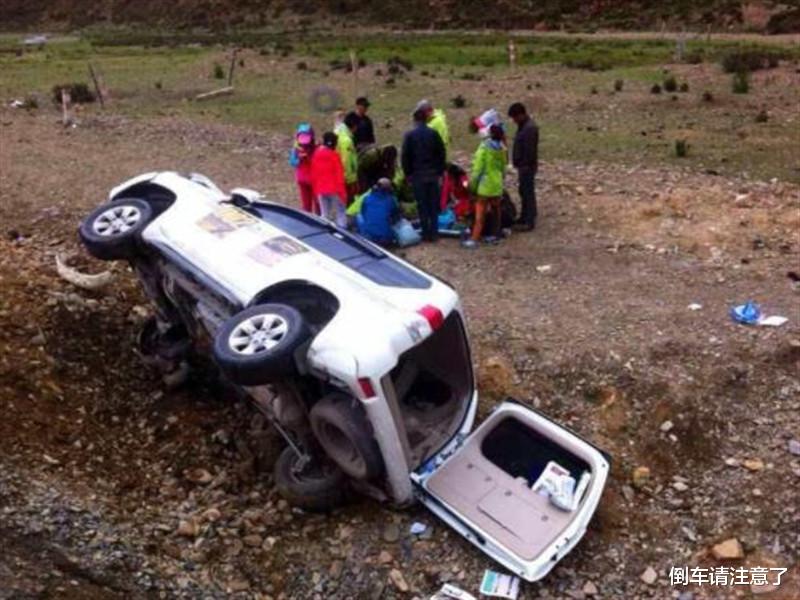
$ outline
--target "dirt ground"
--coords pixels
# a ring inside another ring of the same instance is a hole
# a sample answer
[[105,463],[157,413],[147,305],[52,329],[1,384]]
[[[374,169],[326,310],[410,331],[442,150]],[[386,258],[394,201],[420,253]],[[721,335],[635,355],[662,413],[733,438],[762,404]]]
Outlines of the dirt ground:
[[[77,223],[117,183],[142,171],[166,169],[204,172],[225,188],[248,185],[289,204],[296,200],[285,162],[286,139],[250,128],[197,123],[168,116],[145,120],[90,112],[75,129],[63,129],[52,114],[1,108],[0,113],[0,405],[0,598],[426,598],[448,580],[473,593],[490,561],[421,508],[398,511],[364,500],[328,516],[302,514],[278,499],[269,473],[277,442],[257,414],[199,368],[185,387],[169,391],[139,361],[132,348],[138,324],[149,309],[130,272],[115,265],[116,282],[103,293],[84,292],[57,278],[53,258],[60,252],[90,272],[107,268],[84,255],[76,239]],[[540,223],[533,234],[516,234],[500,245],[466,253],[453,241],[408,249],[405,257],[449,281],[462,295],[480,375],[482,413],[508,392],[582,434],[612,455],[612,477],[586,538],[544,581],[524,585],[520,598],[747,598],[760,589],[669,586],[671,566],[756,566],[789,568],[780,588],[764,597],[784,600],[800,597],[800,457],[789,452],[789,442],[800,438],[800,294],[789,273],[800,273],[800,186],[723,177],[689,169],[544,160],[539,179]],[[759,300],[765,312],[790,318],[781,328],[753,328],[732,323],[727,309],[749,299]],[[716,562],[709,548],[727,538],[738,538],[744,549],[744,559]],[[413,520],[430,525],[430,534],[418,539],[407,533]],[[650,468],[649,479],[632,481],[638,467]],[[650,584],[641,578],[648,567],[658,574]]]

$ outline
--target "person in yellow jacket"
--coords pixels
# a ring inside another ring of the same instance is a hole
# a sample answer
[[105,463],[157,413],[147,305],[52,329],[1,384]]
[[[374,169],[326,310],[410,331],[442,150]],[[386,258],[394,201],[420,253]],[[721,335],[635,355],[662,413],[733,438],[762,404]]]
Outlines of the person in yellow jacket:
[[428,100],[421,100],[416,106],[415,111],[420,110],[425,112],[427,125],[439,134],[445,148],[445,161],[448,157],[451,140],[449,129],[445,112],[441,109],[434,108],[433,104]]
[[495,124],[490,127],[488,137],[480,143],[473,159],[470,175],[469,189],[475,196],[474,221],[470,239],[465,240],[462,245],[467,248],[476,248],[484,232],[484,226],[487,212],[492,214],[492,230],[486,237],[486,241],[495,242],[499,237],[501,222],[500,207],[504,183],[504,177],[507,161],[507,149],[505,145],[505,134],[501,125]]
[[343,122],[336,127],[335,132],[337,135],[337,144],[336,149],[341,159],[344,170],[345,181],[347,192],[347,204],[349,205],[358,192],[358,156],[354,141],[354,133],[358,125],[358,118],[352,113],[346,116]]

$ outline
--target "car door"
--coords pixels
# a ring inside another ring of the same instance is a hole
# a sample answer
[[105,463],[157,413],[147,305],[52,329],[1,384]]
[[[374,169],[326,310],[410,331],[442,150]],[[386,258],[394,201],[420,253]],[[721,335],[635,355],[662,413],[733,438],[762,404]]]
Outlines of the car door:
[[[581,539],[597,507],[608,477],[609,460],[604,453],[578,436],[535,411],[515,401],[505,401],[470,434],[427,461],[411,475],[419,500],[460,534],[511,571],[529,581],[535,581],[545,576]],[[574,483],[573,494],[569,493],[570,477]]]

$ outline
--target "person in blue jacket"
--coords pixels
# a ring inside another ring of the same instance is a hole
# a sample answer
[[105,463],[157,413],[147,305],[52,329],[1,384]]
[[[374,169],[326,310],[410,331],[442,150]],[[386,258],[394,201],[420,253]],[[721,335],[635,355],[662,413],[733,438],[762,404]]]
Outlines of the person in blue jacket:
[[380,245],[388,245],[394,242],[395,237],[392,225],[400,216],[399,206],[393,190],[391,181],[387,178],[381,178],[362,199],[360,210],[356,218],[357,227],[362,236]]

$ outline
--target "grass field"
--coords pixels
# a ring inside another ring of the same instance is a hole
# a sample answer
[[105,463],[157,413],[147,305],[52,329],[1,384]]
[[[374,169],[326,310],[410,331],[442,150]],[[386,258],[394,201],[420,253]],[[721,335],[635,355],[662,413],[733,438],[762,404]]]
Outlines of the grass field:
[[[99,68],[112,95],[110,110],[140,117],[167,115],[235,123],[273,132],[290,132],[297,121],[311,119],[320,131],[330,126],[332,116],[312,112],[308,97],[322,85],[338,90],[344,108],[354,92],[370,94],[380,139],[397,143],[408,124],[408,112],[418,98],[429,97],[448,110],[456,147],[468,153],[476,143],[466,130],[467,118],[492,105],[503,109],[517,98],[530,103],[542,127],[542,156],[546,159],[604,160],[620,163],[673,163],[728,173],[800,181],[800,163],[796,152],[800,131],[797,63],[800,47],[694,39],[687,42],[684,62],[674,64],[675,40],[528,36],[516,38],[518,65],[513,69],[507,65],[506,38],[480,34],[438,34],[434,35],[364,34],[354,38],[318,35],[295,36],[253,32],[227,36],[203,34],[97,30],[50,40],[45,48],[20,51],[20,36],[0,35],[0,95],[7,101],[36,94],[40,110],[54,110],[50,91],[56,83],[89,82],[88,62]],[[719,65],[724,54],[743,49],[779,55],[783,60],[778,68],[753,72],[748,94],[733,94],[730,76]],[[190,101],[196,94],[225,85],[225,78],[215,78],[216,64],[227,74],[232,40],[246,46],[237,60],[234,95],[205,102]],[[650,93],[671,75],[689,91]],[[352,48],[363,62],[356,81],[344,68]],[[677,158],[674,146],[679,139],[689,142],[688,157]],[[466,108],[452,108],[450,100],[460,94],[467,102]]]

